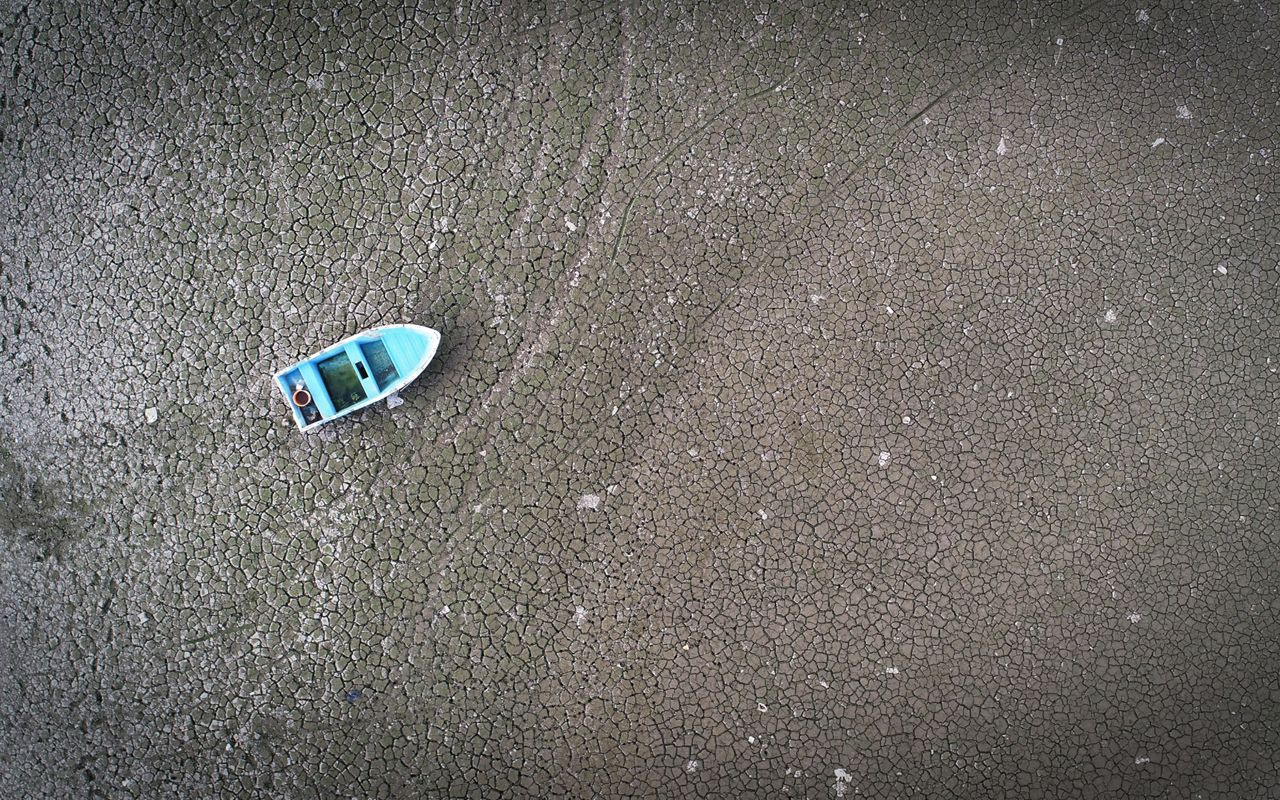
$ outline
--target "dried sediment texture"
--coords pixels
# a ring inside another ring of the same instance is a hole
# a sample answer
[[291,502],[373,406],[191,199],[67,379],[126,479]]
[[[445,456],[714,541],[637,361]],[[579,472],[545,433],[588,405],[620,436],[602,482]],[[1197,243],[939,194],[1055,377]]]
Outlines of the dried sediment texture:
[[[0,796],[845,797],[1263,797],[1280,790],[1280,686],[1276,157],[1280,11],[1274,2],[1027,4],[571,3],[334,10],[324,4],[9,4],[4,8],[0,216]],[[431,324],[445,334],[441,355],[395,411],[372,410],[305,436],[293,431],[270,372],[355,330],[396,320]]]

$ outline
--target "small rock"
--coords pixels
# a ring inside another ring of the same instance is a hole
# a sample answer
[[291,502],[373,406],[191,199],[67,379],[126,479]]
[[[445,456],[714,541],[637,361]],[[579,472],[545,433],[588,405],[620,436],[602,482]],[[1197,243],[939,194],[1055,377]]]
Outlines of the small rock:
[[405,401],[396,393],[394,393],[387,397],[386,404],[388,409],[393,409],[403,405]]
[[144,413],[146,424],[155,424],[158,420],[158,407],[147,407]]

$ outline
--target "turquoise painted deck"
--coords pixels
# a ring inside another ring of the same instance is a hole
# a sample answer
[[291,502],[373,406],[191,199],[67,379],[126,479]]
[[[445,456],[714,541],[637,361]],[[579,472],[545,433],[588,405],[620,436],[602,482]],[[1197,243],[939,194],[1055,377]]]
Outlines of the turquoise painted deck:
[[[440,340],[439,331],[419,325],[400,324],[378,327],[352,336],[276,373],[275,380],[299,428],[305,431],[364,408],[384,399],[416,379],[435,356]],[[298,387],[305,388],[313,400],[301,408],[293,400]]]

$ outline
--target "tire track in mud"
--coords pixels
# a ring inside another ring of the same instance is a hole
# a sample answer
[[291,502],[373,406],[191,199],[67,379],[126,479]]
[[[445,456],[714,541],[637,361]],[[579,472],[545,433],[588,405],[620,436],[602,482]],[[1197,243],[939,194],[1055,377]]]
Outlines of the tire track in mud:
[[[602,168],[600,199],[596,206],[596,223],[588,229],[579,255],[571,260],[570,265],[532,306],[536,309],[523,324],[524,330],[537,329],[538,335],[518,347],[511,366],[451,429],[436,438],[430,449],[450,448],[460,455],[472,448],[458,447],[459,441],[471,441],[477,451],[483,451],[483,443],[491,437],[495,422],[483,423],[493,405],[508,394],[518,380],[549,347],[551,333],[564,315],[569,294],[576,285],[583,264],[597,253],[601,239],[598,227],[609,220],[608,188],[614,180],[624,155],[628,116],[632,99],[632,84],[635,68],[632,37],[627,21],[629,16],[624,5],[615,92],[610,115],[602,109],[593,114],[572,172],[558,195],[561,199],[574,187],[578,186],[591,158],[592,147],[612,121],[614,127]],[[455,547],[472,527],[479,509],[473,506],[482,470],[472,469],[467,474],[451,508],[440,507],[440,516],[454,519],[439,551],[432,553],[423,551],[423,558],[414,564],[414,574],[439,578],[454,558]],[[531,199],[524,208],[533,206]]]
[[[455,445],[464,434],[471,431],[486,438],[492,425],[481,424],[493,405],[508,394],[518,379],[528,372],[537,358],[547,351],[553,331],[563,318],[572,290],[577,287],[583,266],[597,254],[600,238],[598,225],[608,224],[610,202],[606,192],[621,165],[627,129],[627,118],[632,101],[631,86],[634,73],[634,59],[627,44],[627,14],[624,8],[621,52],[616,96],[613,107],[614,130],[602,169],[601,196],[597,206],[596,223],[589,227],[579,253],[570,262],[569,266],[531,306],[535,308],[521,324],[525,332],[537,331],[532,341],[522,341],[513,358],[513,363],[449,432],[438,439],[436,445]],[[572,173],[557,195],[562,198],[578,185],[590,159],[592,146],[606,127],[605,115],[598,111],[592,117]],[[533,206],[531,201],[524,206],[525,214]]]
[[[513,364],[480,399],[478,408],[463,417],[449,434],[437,440],[437,444],[455,445],[467,429],[483,431],[486,438],[493,425],[475,426],[476,422],[487,416],[493,405],[507,395],[519,379],[531,369],[536,360],[547,352],[553,331],[563,318],[571,293],[578,286],[582,267],[596,256],[600,240],[608,237],[608,231],[593,229],[578,256],[548,294],[552,302],[525,324],[525,329],[536,328],[538,332],[533,342],[518,349]],[[629,192],[630,196],[621,213],[613,222],[612,243],[609,250],[609,261],[616,259],[641,188],[645,186],[698,136],[718,122],[723,122],[735,110],[763,97],[778,92],[799,73],[802,53],[797,53],[785,75],[761,88],[723,104],[701,121],[685,128],[670,146],[648,164]],[[635,69],[625,51],[624,41],[623,72],[620,99],[623,105],[615,113],[619,120],[604,168],[598,224],[604,225],[608,221],[610,203],[605,193],[620,165],[626,140],[626,116],[630,106],[630,81]],[[575,171],[580,172],[590,152],[585,142]],[[837,10],[834,6],[821,18],[820,27],[825,28]],[[623,5],[624,40],[628,9]]]
[[[957,93],[973,88],[993,65],[1009,56],[1021,43],[1015,42],[998,49],[959,79],[945,86],[942,90],[890,128],[880,141],[863,156],[852,163],[838,180],[847,181],[854,179],[876,159],[888,153],[911,126],[929,112]],[[682,354],[676,353],[674,360],[679,359],[686,364],[694,359],[704,338],[700,333],[708,323],[724,311],[739,293],[738,287],[727,287],[721,299],[699,320],[690,326],[689,343]],[[1046,31],[1060,28],[1103,4],[1101,0],[1094,1],[1073,12],[1054,24],[1046,27]],[[762,267],[756,266],[747,270],[738,279],[739,286],[762,274]],[[645,462],[637,462],[622,477],[626,480],[633,480]],[[651,403],[651,407],[658,407],[670,391],[660,393]],[[678,377],[670,389],[677,389],[680,384]],[[836,181],[832,178],[824,178],[825,183],[830,184]],[[678,366],[674,371],[677,376],[684,373]]]

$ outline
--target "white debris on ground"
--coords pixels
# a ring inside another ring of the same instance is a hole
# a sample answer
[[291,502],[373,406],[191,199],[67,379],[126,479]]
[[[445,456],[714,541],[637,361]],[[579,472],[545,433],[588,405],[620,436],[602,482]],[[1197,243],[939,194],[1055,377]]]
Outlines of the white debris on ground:
[[834,771],[834,789],[836,797],[843,797],[846,795],[848,788],[852,781],[852,775],[846,770],[842,768],[836,768]]

